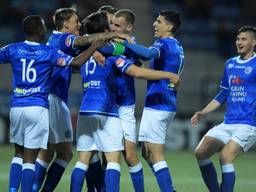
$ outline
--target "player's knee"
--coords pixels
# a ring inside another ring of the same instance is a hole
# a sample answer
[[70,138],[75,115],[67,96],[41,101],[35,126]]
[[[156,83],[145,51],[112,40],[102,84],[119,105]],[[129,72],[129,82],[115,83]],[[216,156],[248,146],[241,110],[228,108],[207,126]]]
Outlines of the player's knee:
[[131,166],[136,165],[138,163],[138,159],[136,153],[134,152],[130,153],[127,153],[125,157],[126,161],[130,167]]
[[205,159],[205,150],[201,148],[196,148],[194,152],[195,155],[198,160],[202,160]]
[[220,155],[220,160],[221,164],[227,164],[232,163],[234,158],[233,157],[231,154],[225,152],[221,152]]
[[59,153],[57,154],[57,158],[61,159],[67,162],[70,162],[73,156],[73,152],[71,151],[66,151],[63,153]]

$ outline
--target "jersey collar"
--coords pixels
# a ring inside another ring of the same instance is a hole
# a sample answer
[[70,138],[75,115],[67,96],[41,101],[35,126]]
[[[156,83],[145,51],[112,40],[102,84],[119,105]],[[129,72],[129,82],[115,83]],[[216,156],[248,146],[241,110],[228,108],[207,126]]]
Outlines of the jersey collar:
[[31,45],[39,45],[41,44],[37,42],[33,42],[31,41],[25,40],[24,43]]

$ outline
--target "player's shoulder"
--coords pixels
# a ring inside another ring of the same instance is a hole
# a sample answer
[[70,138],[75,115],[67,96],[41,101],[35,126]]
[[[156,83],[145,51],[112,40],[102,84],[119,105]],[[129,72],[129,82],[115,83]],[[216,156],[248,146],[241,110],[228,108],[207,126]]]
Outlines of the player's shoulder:
[[239,56],[235,56],[233,57],[232,57],[226,60],[226,64],[233,63],[237,61],[238,58],[239,60]]

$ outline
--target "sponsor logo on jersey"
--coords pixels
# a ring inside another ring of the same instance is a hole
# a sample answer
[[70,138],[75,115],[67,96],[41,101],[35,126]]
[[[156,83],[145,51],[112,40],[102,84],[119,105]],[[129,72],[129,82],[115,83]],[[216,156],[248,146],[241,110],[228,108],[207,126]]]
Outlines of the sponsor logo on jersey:
[[123,67],[125,62],[126,61],[122,58],[118,58],[116,61],[116,65],[119,67]]
[[57,65],[62,66],[66,66],[66,60],[63,58],[58,58],[57,63]]
[[232,84],[239,85],[243,83],[245,81],[243,80],[238,76],[232,79],[231,80]]
[[246,67],[244,72],[247,74],[250,74],[252,71],[253,70],[252,67]]
[[28,95],[33,93],[37,93],[41,91],[41,87],[32,88],[28,89],[24,89],[18,88],[17,87],[14,89],[14,93],[20,94],[23,95]]
[[72,43],[72,39],[70,38],[73,36],[69,35],[69,37],[68,35],[65,41],[65,45],[68,47],[70,47]]

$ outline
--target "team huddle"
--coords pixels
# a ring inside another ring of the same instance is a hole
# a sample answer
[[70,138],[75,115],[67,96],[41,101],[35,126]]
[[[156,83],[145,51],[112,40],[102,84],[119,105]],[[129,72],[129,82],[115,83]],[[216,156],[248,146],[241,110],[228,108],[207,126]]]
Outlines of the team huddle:
[[[80,22],[75,9],[71,8],[63,8],[56,10],[53,16],[55,28],[45,45],[44,41],[46,28],[43,18],[38,15],[27,16],[23,21],[23,26],[25,37],[25,42],[12,43],[0,49],[0,63],[11,63],[13,75],[13,90],[10,113],[10,142],[15,144],[15,154],[11,163],[9,179],[9,192],[17,192],[21,183],[21,192],[49,192],[54,191],[72,157],[73,131],[70,112],[67,106],[72,73],[79,73],[82,78],[82,97],[76,129],[76,149],[78,153],[78,158],[70,178],[70,191],[75,192],[81,191],[86,179],[88,192],[120,192],[120,160],[122,153],[128,166],[134,190],[138,192],[144,192],[144,180],[142,164],[137,156],[137,140],[142,144],[142,155],[152,170],[161,192],[171,192],[175,191],[165,157],[166,132],[176,114],[177,90],[184,65],[184,55],[182,46],[174,36],[181,24],[181,19],[179,13],[172,11],[161,11],[153,24],[156,40],[150,48],[137,44],[132,34],[135,21],[135,14],[129,9],[117,9],[111,6],[101,6],[98,11],[90,14]],[[204,116],[213,111],[226,102],[227,106],[224,122],[208,131],[199,144],[195,152],[203,179],[209,191],[216,192],[220,191],[225,192],[233,191],[235,180],[233,161],[252,146],[256,139],[256,124],[255,119],[256,111],[254,86],[256,73],[254,69],[256,62],[256,56],[254,51],[256,43],[256,31],[254,27],[246,26],[238,29],[236,44],[239,56],[227,61],[219,93],[203,110],[196,113],[190,120],[194,127]],[[147,92],[138,137],[136,129],[136,120],[134,115],[136,98],[135,93],[134,78],[147,79]],[[220,159],[222,171],[222,182],[219,186],[216,172],[213,164],[209,159],[215,152],[220,152]],[[142,67],[142,60],[150,60],[149,69]]]

